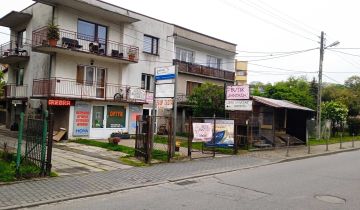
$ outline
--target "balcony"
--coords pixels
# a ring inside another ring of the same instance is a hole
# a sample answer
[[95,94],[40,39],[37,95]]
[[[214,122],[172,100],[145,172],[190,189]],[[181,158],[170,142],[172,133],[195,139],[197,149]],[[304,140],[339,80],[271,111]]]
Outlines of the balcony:
[[209,67],[201,65],[185,62],[177,60],[174,60],[173,63],[178,65],[178,71],[181,73],[185,73],[200,76],[216,79],[224,80],[226,81],[233,82],[234,80],[235,73],[233,72],[228,71]]
[[108,40],[97,40],[92,37],[63,29],[60,29],[60,39],[57,41],[56,46],[50,46],[47,37],[47,27],[44,27],[34,31],[32,35],[32,43],[33,51],[45,53],[51,53],[55,52],[70,55],[90,58],[102,60],[110,62],[127,63],[137,63],[139,56],[139,48],[137,47],[124,44]]
[[17,86],[19,85],[13,84],[7,84],[5,87],[5,94],[6,98],[11,99],[20,99],[27,98],[27,85]]
[[52,78],[48,79],[37,79],[33,81],[32,97],[37,98],[58,98],[77,99],[92,100],[111,101],[115,101],[133,103],[139,103],[144,104],[146,100],[146,91],[138,87],[128,86],[117,84],[105,83],[101,83],[85,81],[78,81],[73,79],[61,78]]
[[5,64],[13,64],[15,63],[29,60],[30,45],[24,45],[21,47],[18,46],[20,45],[13,41],[11,41],[4,44],[0,45],[0,63]]

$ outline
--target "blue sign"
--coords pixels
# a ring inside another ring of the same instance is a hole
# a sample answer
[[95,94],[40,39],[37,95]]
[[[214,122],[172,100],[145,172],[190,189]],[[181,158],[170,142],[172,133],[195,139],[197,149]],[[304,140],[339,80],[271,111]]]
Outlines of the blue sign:
[[175,78],[175,74],[167,74],[165,75],[161,75],[155,76],[156,81],[157,80],[161,80],[174,79]]

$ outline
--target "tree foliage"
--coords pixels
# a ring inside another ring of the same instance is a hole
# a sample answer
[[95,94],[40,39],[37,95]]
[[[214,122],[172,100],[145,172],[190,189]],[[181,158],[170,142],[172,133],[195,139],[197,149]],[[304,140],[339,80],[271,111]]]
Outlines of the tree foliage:
[[342,127],[346,121],[346,120],[348,116],[348,109],[346,105],[340,102],[334,101],[329,101],[331,102],[326,102],[322,104],[322,118],[325,119],[329,119],[331,122],[333,132],[333,136],[335,132],[337,127]]
[[257,92],[253,92],[253,95],[257,95],[275,99],[283,100],[287,100],[300,105],[314,109],[316,106],[316,99],[312,93],[316,87],[311,87],[309,82],[303,77],[296,78],[291,76],[287,81],[283,81],[275,83],[274,85],[270,84],[265,85],[263,93]]
[[193,107],[193,112],[194,116],[201,117],[212,117],[215,113],[216,115],[217,116],[223,116],[224,114],[225,99],[224,98],[224,87],[218,86],[214,84],[208,83],[206,83],[194,89],[192,93],[189,98],[189,103],[194,106]]

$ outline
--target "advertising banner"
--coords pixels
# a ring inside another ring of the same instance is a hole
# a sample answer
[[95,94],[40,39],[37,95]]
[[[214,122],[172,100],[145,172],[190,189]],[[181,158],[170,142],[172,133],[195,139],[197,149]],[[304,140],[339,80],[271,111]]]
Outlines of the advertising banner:
[[172,109],[173,107],[173,99],[169,98],[159,98],[161,99],[156,99],[156,107],[159,109]]
[[74,109],[74,123],[73,136],[88,136],[89,134],[90,122],[90,118],[91,108],[90,104],[85,103],[81,102],[76,102]]
[[[215,129],[216,132],[225,131],[225,135],[222,141],[220,142],[223,144],[234,144],[234,120],[216,120],[215,123],[216,124]],[[205,123],[210,123],[212,126],[214,122],[214,120],[212,119],[207,119],[206,118]]]
[[129,98],[134,100],[145,101],[146,99],[146,90],[137,88],[130,88],[129,94]]
[[142,115],[143,111],[142,108],[142,106],[136,105],[131,105],[130,103],[129,108],[129,131],[128,129],[129,134],[135,134],[136,132],[136,124],[137,116]]
[[209,123],[194,123],[192,124],[193,128],[193,136],[194,136],[192,141],[195,142],[209,141],[212,139],[213,133],[213,124]]
[[240,85],[236,86],[227,86],[226,89],[226,99],[231,100],[238,100],[249,99],[250,95],[249,94],[249,85]]

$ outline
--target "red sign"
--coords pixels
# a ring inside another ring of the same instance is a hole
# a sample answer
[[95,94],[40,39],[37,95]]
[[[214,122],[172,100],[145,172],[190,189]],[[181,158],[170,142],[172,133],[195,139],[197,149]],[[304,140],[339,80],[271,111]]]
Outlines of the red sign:
[[70,100],[63,100],[51,99],[49,100],[48,101],[48,105],[51,106],[71,106],[71,104],[72,104]]

